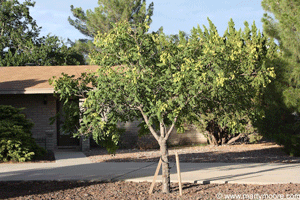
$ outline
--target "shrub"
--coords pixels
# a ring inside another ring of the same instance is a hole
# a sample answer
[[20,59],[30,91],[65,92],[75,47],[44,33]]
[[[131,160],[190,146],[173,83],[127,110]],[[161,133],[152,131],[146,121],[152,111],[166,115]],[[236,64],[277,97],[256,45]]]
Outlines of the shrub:
[[31,160],[37,157],[43,156],[46,152],[44,148],[39,147],[32,136],[31,129],[33,127],[33,123],[26,119],[25,115],[20,112],[25,108],[15,108],[11,106],[0,105],[0,161],[15,161],[22,162]]
[[266,109],[265,118],[257,123],[260,133],[265,137],[274,140],[278,144],[283,146],[285,152],[291,156],[300,156],[300,123],[299,118],[295,112],[293,115],[291,111],[282,107],[280,108],[276,107],[272,107],[267,110]]

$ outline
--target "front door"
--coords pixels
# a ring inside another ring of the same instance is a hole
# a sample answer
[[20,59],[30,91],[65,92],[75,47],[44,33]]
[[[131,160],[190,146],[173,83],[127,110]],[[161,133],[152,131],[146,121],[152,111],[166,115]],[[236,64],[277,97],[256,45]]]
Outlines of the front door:
[[[62,128],[64,121],[63,114],[64,116],[63,109],[63,105],[61,101],[57,100],[57,112],[61,113],[57,119],[57,145],[60,146],[79,146],[79,140],[78,138],[74,138],[72,133],[65,132]],[[72,100],[75,101],[77,100]],[[74,127],[75,129],[75,124]]]

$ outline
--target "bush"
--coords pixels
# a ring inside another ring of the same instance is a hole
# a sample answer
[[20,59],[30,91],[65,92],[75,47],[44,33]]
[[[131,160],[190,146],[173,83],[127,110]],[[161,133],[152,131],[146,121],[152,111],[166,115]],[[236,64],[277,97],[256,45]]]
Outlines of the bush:
[[22,162],[31,160],[37,157],[43,156],[46,152],[44,148],[39,147],[32,136],[31,129],[33,127],[33,123],[26,119],[24,114],[20,113],[24,108],[15,108],[11,106],[0,105],[0,161],[15,161]]
[[274,140],[278,144],[284,146],[284,151],[291,156],[300,156],[300,123],[299,118],[296,113],[292,114],[292,112],[288,109],[272,107],[266,111],[264,119],[257,123],[260,133],[267,138]]

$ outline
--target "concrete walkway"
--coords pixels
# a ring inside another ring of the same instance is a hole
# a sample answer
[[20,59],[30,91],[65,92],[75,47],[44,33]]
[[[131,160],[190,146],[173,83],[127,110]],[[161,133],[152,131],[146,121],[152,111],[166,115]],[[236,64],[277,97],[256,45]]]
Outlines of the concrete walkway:
[[[81,152],[55,152],[56,162],[50,163],[31,163],[9,164],[0,164],[0,181],[35,180],[115,180],[138,181],[152,181],[157,165],[157,163],[145,162],[115,162],[93,163]],[[182,182],[213,183],[226,183],[263,184],[296,183],[300,183],[299,168],[300,170],[300,163],[294,164],[251,163],[244,164],[234,163],[180,163]],[[170,167],[174,166],[171,170],[171,181],[177,182],[176,166],[171,162]],[[157,180],[161,180],[160,174]]]

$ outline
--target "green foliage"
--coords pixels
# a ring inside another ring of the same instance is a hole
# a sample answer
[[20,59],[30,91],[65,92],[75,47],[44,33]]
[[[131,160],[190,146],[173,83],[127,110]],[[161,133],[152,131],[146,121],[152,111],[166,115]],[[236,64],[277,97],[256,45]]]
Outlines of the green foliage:
[[[76,19],[74,20],[69,17],[68,19],[69,23],[77,29],[83,34],[92,38],[96,36],[98,32],[103,33],[107,32],[113,28],[113,24],[122,21],[128,21],[133,24],[143,23],[148,15],[150,17],[153,15],[153,1],[146,10],[146,0],[140,0],[136,1],[130,0],[99,0],[98,3],[99,6],[94,9],[94,12],[90,9],[85,12],[80,8],[75,8],[71,4],[71,10],[73,15]],[[148,26],[152,22],[151,18],[148,18]]]
[[0,66],[15,66],[34,65],[38,66],[53,65],[75,65],[84,64],[84,57],[74,48],[68,47],[60,40],[55,36],[39,37],[40,29],[29,13],[29,7],[36,5],[29,0],[24,1],[21,5],[17,0],[7,1],[9,0],[4,0],[0,2],[0,21],[3,23],[0,23]]
[[249,134],[253,128],[248,124],[262,117],[263,113],[260,107],[262,95],[266,87],[275,76],[274,67],[270,61],[276,57],[277,48],[274,42],[261,34],[257,29],[254,22],[250,30],[248,23],[246,21],[244,31],[234,29],[234,23],[231,19],[223,37],[219,36],[215,27],[210,20],[209,30],[204,25],[204,32],[199,28],[193,29],[192,34],[200,34],[201,55],[198,58],[201,62],[200,66],[204,68],[205,77],[203,86],[207,87],[207,93],[200,99],[197,110],[190,120],[203,132],[207,134],[209,141],[215,145],[224,144],[234,137],[242,133]]
[[[71,12],[76,19],[68,18],[69,23],[73,26],[83,34],[93,39],[98,33],[106,33],[113,28],[113,24],[122,21],[129,21],[132,25],[145,22],[146,16],[150,17],[146,19],[149,26],[152,22],[151,17],[153,14],[154,5],[153,2],[146,8],[146,0],[137,0],[139,1],[131,0],[98,0],[98,6],[93,11],[90,9],[85,12],[82,8],[75,8],[71,4]],[[83,39],[77,41],[73,43],[76,49],[80,50],[86,57],[87,62],[89,62],[88,54],[92,52],[96,48],[90,40]]]
[[298,115],[300,108],[300,98],[299,94],[300,81],[299,77],[300,73],[299,69],[300,57],[300,41],[299,43],[300,36],[299,32],[300,28],[299,18],[300,16],[300,6],[299,1],[291,0],[281,1],[267,0],[262,0],[262,6],[266,12],[262,20],[265,33],[278,41],[280,48],[280,57],[272,62],[277,65],[276,69],[277,79],[267,88],[264,99],[266,116],[259,124],[260,131],[265,135],[273,139],[278,143],[285,146],[286,152],[292,155],[299,155],[300,144],[300,140],[299,136],[300,132],[299,127],[299,123],[292,114]]
[[[201,120],[206,124],[212,120],[222,128],[227,129],[231,135],[243,131],[249,120],[257,118],[261,114],[257,108],[260,103],[261,94],[274,76],[274,70],[268,61],[276,56],[276,45],[258,32],[254,24],[250,30],[246,22],[244,32],[235,30],[233,21],[229,21],[229,27],[223,37],[219,36],[214,25],[209,20],[210,26],[208,30],[205,26],[203,32],[199,27],[193,29],[189,38],[182,31],[176,38],[164,36],[162,29],[159,33],[146,33],[149,27],[146,22],[133,28],[131,24],[125,21],[117,24],[108,33],[98,34],[95,40],[95,44],[99,51],[95,51],[90,55],[92,63],[101,66],[93,80],[94,89],[87,92],[85,101],[83,105],[84,111],[82,117],[84,122],[82,132],[93,129],[100,134],[113,124],[130,121],[137,119],[144,119],[141,125],[145,132],[151,132],[157,141],[166,140],[175,124],[179,128],[186,119]],[[64,76],[54,82],[55,88],[61,96],[65,95],[68,82],[77,81],[71,78],[66,81]]]
[[283,71],[284,75],[280,81],[285,82],[287,87],[283,88],[283,93],[284,101],[287,107],[292,108],[298,112],[300,111],[300,98],[299,94],[300,80],[299,76],[300,62],[300,24],[299,20],[300,14],[300,5],[299,1],[295,0],[282,0],[278,1],[272,0],[262,0],[262,6],[269,14],[265,13],[263,19],[264,31],[271,37],[276,39],[279,43],[282,51],[282,58],[286,63]]
[[31,130],[33,123],[26,119],[24,114],[19,113],[24,109],[15,108],[11,106],[0,105],[0,131],[1,135],[0,136],[0,161],[15,161],[22,162],[30,160],[34,158],[34,157],[38,157],[43,155],[47,152],[36,144],[34,138],[32,138]]
[[[116,127],[118,122],[128,122],[138,119],[142,119],[143,131],[150,132],[159,144],[161,152],[161,158],[165,161],[162,165],[163,181],[163,192],[169,192],[169,175],[167,145],[167,141],[174,127],[180,128],[187,119],[195,119],[195,115],[201,119],[212,115],[214,122],[233,133],[241,130],[245,122],[250,119],[259,117],[260,113],[257,108],[260,103],[261,94],[274,76],[274,70],[267,61],[276,55],[276,45],[262,36],[253,24],[251,31],[247,24],[243,33],[234,29],[234,23],[230,20],[229,27],[223,38],[219,36],[213,23],[209,20],[210,26],[208,30],[205,26],[203,32],[199,27],[193,29],[189,38],[181,31],[178,36],[166,36],[163,31],[148,33],[149,27],[146,19],[144,23],[133,25],[127,21],[119,22],[107,33],[99,33],[95,38],[94,42],[96,49],[90,55],[91,63],[100,66],[96,74],[91,74],[93,89],[87,92],[85,101],[82,106],[83,111],[81,117],[82,121],[79,133],[96,135],[96,138],[108,144],[107,138],[115,144],[120,134],[109,129]],[[78,81],[65,75],[53,81],[55,89],[60,96],[72,95],[72,89],[67,84]],[[75,89],[74,94],[79,94],[81,90]]]
[[[63,127],[62,127],[64,131],[74,133],[74,137],[85,136],[87,140],[90,134],[93,138],[97,144],[107,148],[109,153],[114,153],[118,148],[118,144],[120,136],[124,131],[124,129],[120,128],[115,124],[108,121],[103,121],[100,114],[89,112],[88,114],[85,107],[80,107],[77,101],[74,101],[74,99],[82,98],[83,99],[87,97],[87,93],[95,87],[96,87],[96,78],[95,73],[88,72],[86,73],[82,73],[80,77],[76,78],[72,75],[63,74],[58,80],[54,76],[49,82],[54,85],[56,95],[61,99],[59,100],[64,102],[63,110],[64,116],[63,114],[64,122]],[[79,128],[74,126],[78,123],[80,118]],[[55,118],[56,117],[52,118],[52,123],[54,122]]]

